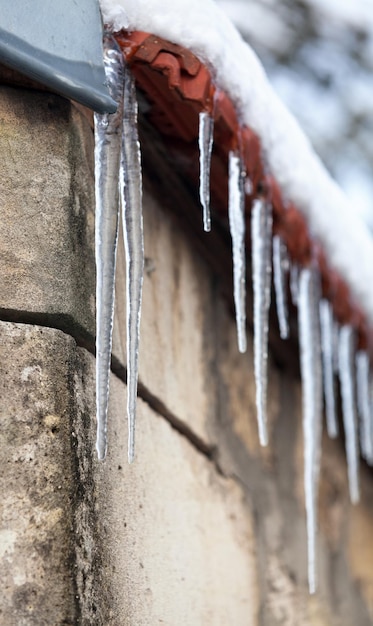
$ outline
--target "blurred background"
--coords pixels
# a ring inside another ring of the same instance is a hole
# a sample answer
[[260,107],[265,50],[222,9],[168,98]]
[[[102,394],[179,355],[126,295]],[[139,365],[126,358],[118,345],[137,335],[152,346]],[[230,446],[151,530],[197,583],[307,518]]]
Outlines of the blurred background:
[[326,166],[350,199],[352,207],[367,224],[373,235],[373,0],[216,0],[258,55],[267,72],[273,87],[297,119]]

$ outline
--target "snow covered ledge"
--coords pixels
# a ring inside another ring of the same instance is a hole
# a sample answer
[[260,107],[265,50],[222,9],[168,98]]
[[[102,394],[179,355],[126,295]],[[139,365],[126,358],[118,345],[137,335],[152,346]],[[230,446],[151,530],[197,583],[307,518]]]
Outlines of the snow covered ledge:
[[100,0],[104,20],[115,32],[122,29],[147,31],[176,43],[192,51],[209,68],[217,86],[228,94],[237,109],[240,123],[253,129],[258,135],[270,171],[280,185],[284,198],[293,203],[305,216],[311,234],[321,243],[329,262],[345,280],[357,302],[364,309],[368,322],[373,323],[373,244],[369,233],[356,215],[342,191],[329,175],[297,123],[274,92],[256,55],[244,41],[228,19],[212,0],[205,0],[202,4],[196,0],[166,0],[160,4],[155,0]]

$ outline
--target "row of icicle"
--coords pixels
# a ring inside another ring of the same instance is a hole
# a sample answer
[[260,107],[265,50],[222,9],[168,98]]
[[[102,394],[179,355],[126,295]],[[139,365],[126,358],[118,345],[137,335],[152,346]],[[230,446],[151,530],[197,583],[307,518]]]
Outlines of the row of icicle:
[[[291,266],[284,243],[278,235],[272,236],[272,211],[270,202],[264,198],[256,198],[252,205],[251,232],[254,305],[254,368],[259,436],[261,445],[268,445],[267,407],[268,318],[271,293],[272,268],[280,335],[284,340],[289,337],[288,305],[287,296],[289,284],[293,302],[298,308],[299,342],[303,397],[304,481],[308,543],[308,580],[311,594],[316,590],[317,497],[320,466],[323,403],[325,407],[327,431],[330,437],[338,436],[335,389],[337,373],[340,380],[350,496],[353,503],[359,501],[357,404],[360,421],[360,451],[367,462],[373,465],[373,395],[368,352],[355,350],[353,327],[347,325],[337,328],[329,301],[322,299],[317,268]],[[113,320],[116,255],[120,212],[122,216],[126,258],[127,312],[128,460],[132,463],[134,456],[136,400],[137,392],[139,334],[144,258],[142,219],[142,190],[140,148],[137,131],[137,104],[134,80],[124,61],[122,52],[111,37],[104,39],[104,61],[109,91],[119,106],[115,114],[95,114],[96,238],[97,298],[96,371],[97,417],[97,450],[99,459],[105,459],[107,444],[107,420]],[[228,210],[233,252],[234,292],[239,352],[246,352],[245,190],[247,179],[239,152],[231,151],[229,155],[229,193]],[[200,198],[203,209],[203,222],[205,231],[211,230],[210,205],[210,170],[213,139],[213,118],[208,112],[201,112],[199,129],[200,169]]]

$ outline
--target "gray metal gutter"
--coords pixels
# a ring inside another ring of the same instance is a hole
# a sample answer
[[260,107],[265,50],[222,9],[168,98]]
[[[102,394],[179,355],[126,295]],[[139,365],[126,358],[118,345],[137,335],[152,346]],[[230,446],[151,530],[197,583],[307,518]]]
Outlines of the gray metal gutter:
[[97,0],[63,0],[59,3],[55,0],[0,0],[0,62],[51,88],[65,97],[73,99],[98,112],[115,112],[116,106],[107,89],[103,60],[102,41],[103,33],[101,16]]

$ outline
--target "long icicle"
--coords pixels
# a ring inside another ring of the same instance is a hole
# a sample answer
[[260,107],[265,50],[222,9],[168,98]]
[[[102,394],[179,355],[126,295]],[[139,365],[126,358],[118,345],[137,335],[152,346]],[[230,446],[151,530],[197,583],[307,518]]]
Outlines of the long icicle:
[[199,112],[199,143],[200,165],[200,187],[199,191],[201,204],[203,208],[203,218],[204,230],[208,233],[211,229],[210,204],[210,180],[211,158],[213,143],[214,120],[210,113],[206,111]]
[[334,318],[333,322],[332,335],[332,357],[333,371],[335,375],[338,375],[339,369],[339,334],[340,330],[338,322]]
[[[370,418],[370,422],[369,433],[371,444],[371,448],[373,451],[373,379],[371,375],[369,382],[369,396]],[[369,465],[373,466],[373,457],[371,462],[368,460]]]
[[294,306],[298,305],[299,278],[299,266],[296,264],[291,264],[290,271],[290,287],[291,299]]
[[130,70],[125,67],[123,134],[121,162],[121,192],[123,219],[123,226],[126,260],[126,281],[127,301],[126,318],[127,340],[127,405],[128,427],[128,462],[133,463],[135,450],[135,430],[138,372],[138,362],[142,293],[144,262],[144,250],[142,204],[142,179],[140,145],[138,137],[137,122],[138,111],[135,82]]
[[333,365],[333,340],[334,324],[332,308],[328,300],[321,298],[319,308],[321,335],[321,344],[323,367],[323,382],[326,413],[326,417],[327,431],[330,438],[335,438],[338,434],[338,423],[336,415],[335,392],[335,385]]
[[373,461],[373,450],[371,432],[371,415],[370,392],[370,373],[369,354],[364,350],[359,350],[356,354],[356,371],[357,393],[357,402],[360,419],[360,447],[363,458],[372,466]]
[[244,199],[245,199],[243,174],[241,158],[238,153],[231,151],[229,154],[229,201],[228,205],[229,213],[229,223],[232,240],[234,284],[234,298],[236,314],[236,320],[238,344],[238,348],[241,353],[245,352],[247,347],[246,328],[246,271],[245,238]]
[[123,55],[112,38],[106,37],[104,41],[104,63],[108,87],[111,95],[118,105],[117,111],[113,114],[95,114],[95,185],[96,207],[95,230],[96,280],[96,395],[97,429],[96,449],[100,460],[105,459],[107,447],[107,422],[114,305],[114,292],[116,257],[118,234],[119,202],[118,184],[119,178],[123,108]]
[[275,235],[273,238],[273,263],[274,283],[276,298],[276,305],[280,336],[283,339],[287,339],[289,336],[288,309],[287,296],[287,275],[289,271],[289,260],[287,254],[286,246],[279,235]]
[[355,407],[354,363],[353,355],[354,353],[354,333],[351,325],[345,325],[340,329],[339,340],[339,375],[342,400],[343,418],[345,434],[345,441],[348,471],[348,475],[350,498],[352,503],[356,504],[360,500],[359,483],[359,471],[356,414]]
[[254,370],[256,386],[256,402],[260,444],[265,447],[268,443],[267,420],[267,373],[268,351],[268,319],[270,302],[271,276],[272,267],[271,262],[272,220],[272,209],[270,203],[264,199],[258,198],[253,202],[251,226],[252,252],[254,307]]
[[310,594],[315,593],[317,585],[316,562],[317,514],[317,499],[320,468],[322,415],[322,398],[320,336],[318,314],[318,292],[315,278],[311,269],[305,267],[300,273],[298,299],[298,312],[303,405],[304,466],[304,481],[307,527],[308,561],[308,580]]

